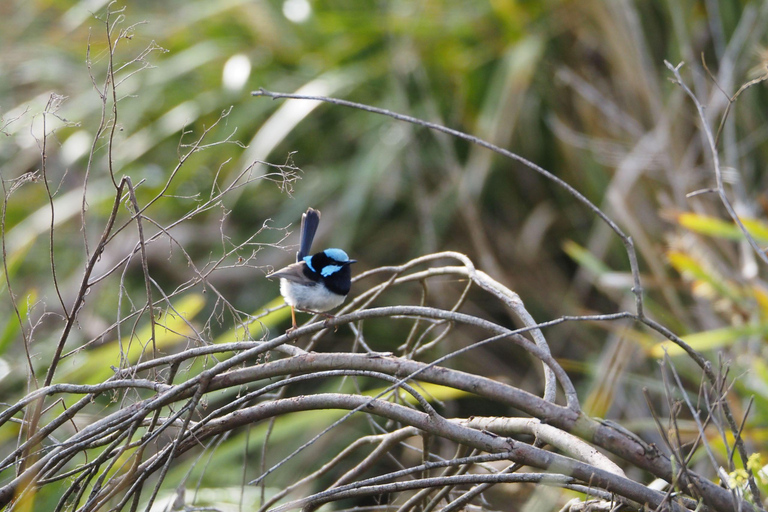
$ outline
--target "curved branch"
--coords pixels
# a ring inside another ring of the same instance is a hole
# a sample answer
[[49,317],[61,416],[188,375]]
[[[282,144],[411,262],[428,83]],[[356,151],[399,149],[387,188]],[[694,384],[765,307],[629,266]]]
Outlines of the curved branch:
[[349,107],[389,117],[444,133],[465,140],[520,163],[558,185],[584,205],[614,231],[624,244],[633,277],[634,284],[631,291],[635,294],[636,314],[641,317],[644,315],[643,298],[643,292],[640,280],[640,273],[634,244],[631,237],[625,234],[618,225],[599,208],[570,184],[533,162],[517,154],[469,134],[434,123],[384,109],[340,99],[322,96],[315,96],[274,92],[261,88],[256,91],[252,91],[252,96],[263,96],[275,99],[295,99],[320,101],[336,105]]
[[[318,394],[277,400],[236,411],[212,421],[194,433],[187,436],[176,446],[175,455],[179,455],[209,437],[252,423],[294,412],[321,409],[355,409],[416,427],[430,434],[491,453],[510,451],[510,460],[534,467],[560,472],[592,486],[615,492],[632,500],[655,507],[661,504],[665,495],[628,479],[573,459],[537,448],[527,444],[462,426],[446,420],[434,417],[422,412],[381,400],[372,400],[364,396],[333,394]],[[161,453],[142,464],[137,471],[151,473],[163,466],[166,453]],[[672,503],[673,510],[684,511],[682,507]]]

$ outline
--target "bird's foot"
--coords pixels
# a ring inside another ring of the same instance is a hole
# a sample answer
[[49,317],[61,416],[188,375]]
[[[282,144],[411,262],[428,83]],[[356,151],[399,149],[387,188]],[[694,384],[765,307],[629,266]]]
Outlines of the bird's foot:
[[[327,313],[318,313],[326,319],[323,322],[324,327],[327,328],[329,327],[329,321],[336,318],[334,315]],[[334,332],[337,332],[338,328],[338,325],[334,325]]]

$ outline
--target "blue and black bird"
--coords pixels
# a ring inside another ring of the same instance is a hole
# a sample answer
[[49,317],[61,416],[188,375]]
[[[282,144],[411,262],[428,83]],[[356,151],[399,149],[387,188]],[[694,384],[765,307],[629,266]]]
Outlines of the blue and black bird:
[[280,292],[291,309],[293,329],[297,327],[295,316],[295,310],[321,314],[342,304],[351,288],[351,264],[357,261],[349,258],[345,251],[337,248],[330,248],[310,256],[310,249],[320,221],[320,212],[310,207],[302,216],[300,245],[297,254],[297,262],[269,274],[267,278],[280,278]]

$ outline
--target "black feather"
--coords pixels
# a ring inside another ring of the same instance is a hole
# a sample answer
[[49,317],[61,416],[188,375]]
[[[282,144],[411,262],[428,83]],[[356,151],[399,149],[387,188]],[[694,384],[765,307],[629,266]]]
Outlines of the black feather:
[[341,269],[327,277],[322,278],[325,285],[330,291],[337,294],[346,296],[350,292],[351,286],[351,269],[349,264],[343,264]]
[[309,255],[314,237],[318,228],[320,219],[320,212],[312,208],[308,208],[306,212],[302,215],[301,232],[300,247],[297,253],[297,262],[302,261],[305,256]]

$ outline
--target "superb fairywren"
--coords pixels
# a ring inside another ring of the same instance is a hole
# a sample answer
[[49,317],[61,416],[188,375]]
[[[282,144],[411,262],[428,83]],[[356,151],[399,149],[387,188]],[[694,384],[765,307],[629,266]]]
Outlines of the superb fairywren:
[[348,255],[341,249],[331,248],[310,256],[311,245],[320,221],[320,212],[311,207],[302,216],[300,245],[297,254],[297,262],[269,274],[267,278],[280,277],[280,291],[286,302],[291,308],[293,326],[291,330],[296,328],[295,310],[317,313],[328,311],[342,304],[351,288],[351,264],[357,261],[349,259]]

